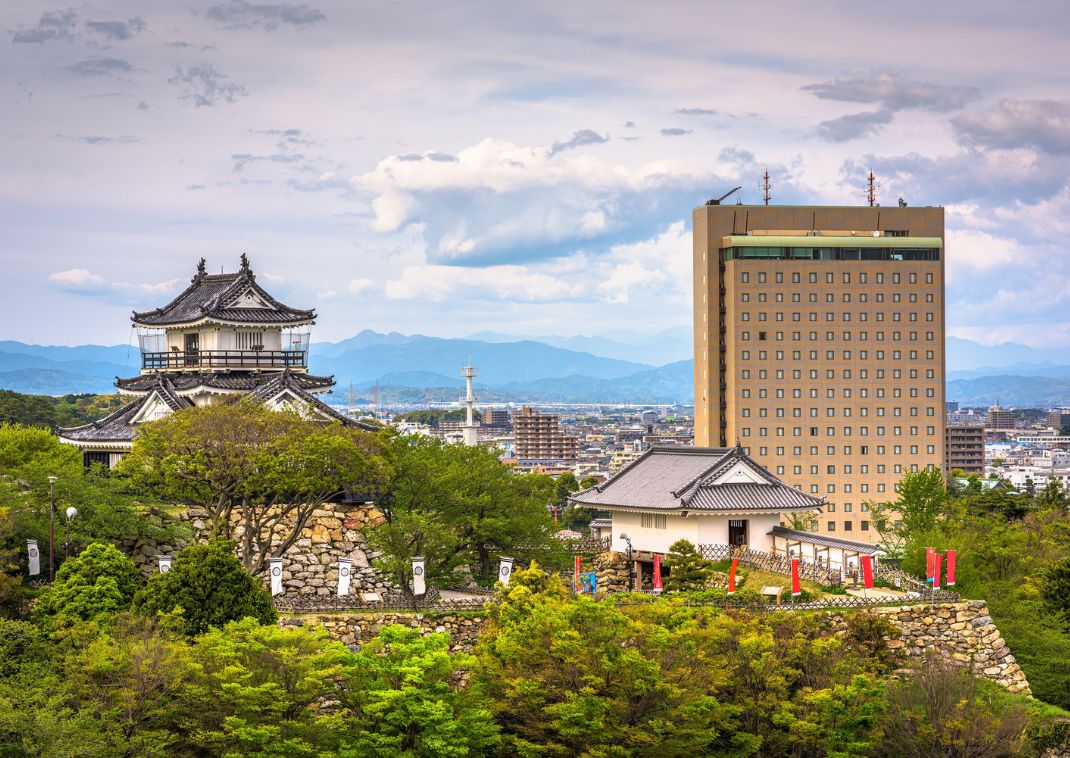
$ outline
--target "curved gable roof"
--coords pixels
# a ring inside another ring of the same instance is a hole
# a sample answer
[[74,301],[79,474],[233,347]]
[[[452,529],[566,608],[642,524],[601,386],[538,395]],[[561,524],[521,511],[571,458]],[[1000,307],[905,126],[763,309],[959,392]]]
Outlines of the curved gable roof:
[[189,286],[166,306],[149,311],[132,313],[132,321],[135,326],[154,327],[176,326],[210,320],[239,324],[262,325],[297,325],[315,322],[315,309],[296,309],[275,299],[258,284],[244,253],[238,273],[213,275],[207,274],[203,257]]

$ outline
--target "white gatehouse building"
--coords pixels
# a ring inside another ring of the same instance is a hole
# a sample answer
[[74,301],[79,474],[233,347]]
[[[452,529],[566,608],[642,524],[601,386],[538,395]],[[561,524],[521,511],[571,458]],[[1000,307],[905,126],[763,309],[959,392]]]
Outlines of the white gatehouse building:
[[132,323],[138,333],[142,369],[137,377],[116,379],[119,392],[137,399],[94,423],[57,430],[61,441],[83,449],[86,464],[100,463],[111,467],[129,450],[138,424],[160,418],[182,408],[206,405],[223,396],[250,395],[271,408],[314,414],[349,425],[356,423],[316,397],[334,386],[333,378],[308,374],[309,334],[316,317],[315,309],[301,310],[281,303],[260,287],[244,253],[237,273],[209,275],[202,257],[189,287],[167,305],[148,312],[133,312]]

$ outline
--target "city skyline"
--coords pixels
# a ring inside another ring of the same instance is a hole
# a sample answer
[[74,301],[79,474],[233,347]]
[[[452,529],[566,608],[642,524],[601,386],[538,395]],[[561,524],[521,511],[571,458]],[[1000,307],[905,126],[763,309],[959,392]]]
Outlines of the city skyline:
[[[650,332],[691,322],[690,209],[742,183],[744,202],[760,203],[759,176],[770,170],[774,204],[863,204],[866,171],[877,172],[882,204],[943,205],[947,210],[948,334],[990,343],[1009,340],[1039,347],[1070,344],[1065,308],[1070,267],[1059,246],[1070,216],[1070,108],[1061,33],[1070,17],[1062,3],[1032,3],[1027,14],[990,2],[888,10],[830,3],[803,9],[784,3],[745,7],[542,4],[519,10],[490,4],[377,6],[324,2],[274,5],[207,1],[164,11],[122,1],[75,8],[36,2],[0,11],[0,78],[8,99],[3,176],[4,338],[59,344],[126,342],[128,313],[175,295],[187,283],[189,262],[204,254],[212,271],[234,271],[242,251],[281,299],[320,311],[317,339],[343,339],[365,328],[458,337],[485,329],[522,334],[592,334],[633,323]],[[51,318],[24,321],[30,306],[45,307]],[[835,44],[814,46],[820,30]]]

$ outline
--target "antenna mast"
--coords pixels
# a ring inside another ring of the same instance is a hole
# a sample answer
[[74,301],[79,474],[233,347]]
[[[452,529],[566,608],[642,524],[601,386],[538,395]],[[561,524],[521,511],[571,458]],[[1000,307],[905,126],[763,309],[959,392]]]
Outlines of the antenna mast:
[[876,178],[871,169],[867,178],[868,182],[867,197],[868,205],[873,208],[876,205],[877,195],[877,189]]
[[466,396],[462,399],[465,404],[466,410],[466,421],[463,427],[463,443],[467,446],[475,446],[478,441],[478,433],[477,426],[474,419],[474,404],[475,398],[473,392],[473,379],[477,374],[476,368],[471,366],[470,360],[467,366],[462,367],[461,375],[466,379]]
[[768,170],[766,169],[763,175],[763,181],[761,187],[763,194],[763,199],[764,205],[768,206],[771,199],[770,190],[771,186],[769,174]]

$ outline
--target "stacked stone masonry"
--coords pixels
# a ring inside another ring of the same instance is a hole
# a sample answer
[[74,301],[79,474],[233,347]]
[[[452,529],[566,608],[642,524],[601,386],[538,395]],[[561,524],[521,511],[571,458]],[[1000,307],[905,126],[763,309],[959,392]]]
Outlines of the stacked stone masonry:
[[[394,586],[370,564],[377,555],[369,549],[364,537],[364,530],[380,522],[383,515],[370,505],[328,503],[314,512],[297,540],[285,553],[283,580],[285,592],[303,595],[332,596],[337,592],[338,560],[346,557],[353,561],[350,595],[366,592],[387,593]],[[143,573],[149,574],[157,570],[159,555],[172,555],[186,543],[162,544],[149,540],[142,540],[126,546],[126,550]],[[191,542],[206,542],[209,530],[202,511],[192,508],[174,515],[191,526]],[[233,536],[239,543],[244,527],[239,516],[235,513],[232,517]],[[269,582],[266,571],[261,574],[266,586]]]
[[[1031,696],[1031,691],[1025,675],[988,614],[987,604],[982,600],[948,604],[878,607],[869,611],[886,617],[899,631],[899,636],[887,638],[888,647],[896,652],[900,666],[907,667],[929,654],[942,655],[969,667],[976,676],[992,680],[1012,692]],[[282,627],[296,627],[310,623],[324,626],[332,638],[337,639],[354,648],[369,641],[384,625],[399,624],[421,630],[422,634],[449,633],[452,651],[470,651],[480,633],[485,629],[486,619],[478,614],[367,613],[319,614],[285,617],[279,622]],[[825,616],[830,634],[844,634],[847,630],[847,614],[826,612]]]

